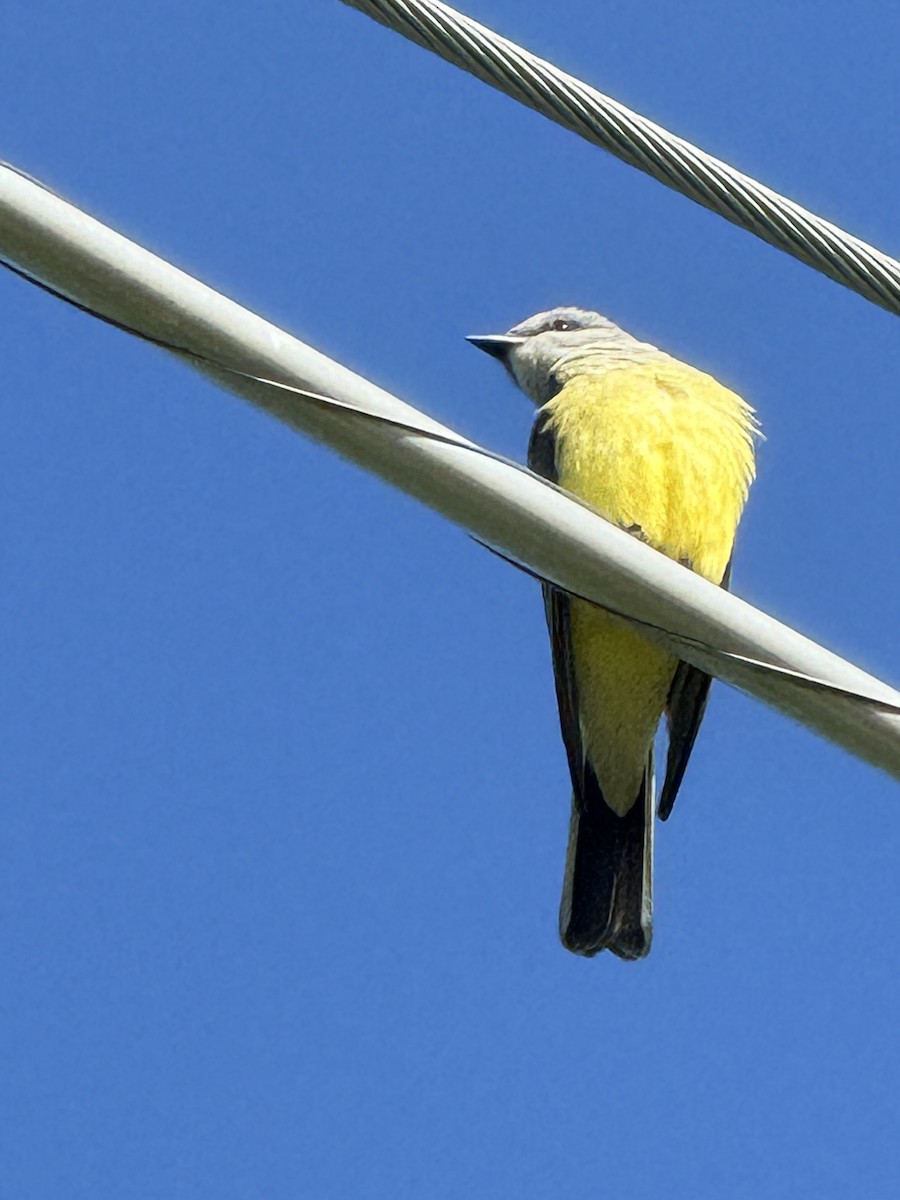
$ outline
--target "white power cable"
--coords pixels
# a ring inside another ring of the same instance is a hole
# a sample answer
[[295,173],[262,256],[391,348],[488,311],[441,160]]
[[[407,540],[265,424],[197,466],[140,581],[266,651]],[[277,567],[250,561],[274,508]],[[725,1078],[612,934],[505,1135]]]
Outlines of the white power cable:
[[639,623],[655,639],[695,665],[758,697],[875,765],[900,778],[900,693],[623,532],[571,497],[527,471],[479,447],[118,234],[18,172],[0,164],[0,259],[81,307],[170,350],[225,387],[413,495],[532,573]]

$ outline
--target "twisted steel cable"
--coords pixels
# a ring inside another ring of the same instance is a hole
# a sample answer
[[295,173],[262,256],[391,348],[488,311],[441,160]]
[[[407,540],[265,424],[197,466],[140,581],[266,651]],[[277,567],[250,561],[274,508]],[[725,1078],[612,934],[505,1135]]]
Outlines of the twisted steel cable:
[[362,12],[644,172],[889,311],[900,315],[900,262],[860,240],[629,109],[438,0],[342,0]]

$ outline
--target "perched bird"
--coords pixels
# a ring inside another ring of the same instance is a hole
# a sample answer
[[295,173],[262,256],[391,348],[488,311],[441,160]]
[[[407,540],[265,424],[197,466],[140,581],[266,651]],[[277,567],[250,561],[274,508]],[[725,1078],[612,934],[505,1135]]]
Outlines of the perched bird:
[[[535,315],[501,335],[470,337],[471,342],[500,360],[538,409],[527,456],[531,469],[585,500],[605,518],[709,580],[727,587],[735,533],[754,473],[754,442],[758,427],[751,407],[708,375],[635,338],[595,312],[565,306]],[[668,755],[658,815],[666,820],[672,808],[707,702],[711,678],[645,638],[636,627],[548,584],[543,584],[562,734],[572,780],[573,800],[560,923],[561,940],[570,951],[589,956],[607,948],[625,960],[646,956],[651,942],[654,791],[653,744],[662,714],[668,718]]]

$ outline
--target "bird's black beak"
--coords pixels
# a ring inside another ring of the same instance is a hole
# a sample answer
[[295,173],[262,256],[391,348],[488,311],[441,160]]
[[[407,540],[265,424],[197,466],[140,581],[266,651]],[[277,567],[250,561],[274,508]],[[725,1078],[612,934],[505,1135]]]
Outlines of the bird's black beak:
[[466,340],[478,348],[503,362],[507,359],[509,352],[516,346],[522,344],[525,340],[524,336],[506,335],[473,335],[467,336]]

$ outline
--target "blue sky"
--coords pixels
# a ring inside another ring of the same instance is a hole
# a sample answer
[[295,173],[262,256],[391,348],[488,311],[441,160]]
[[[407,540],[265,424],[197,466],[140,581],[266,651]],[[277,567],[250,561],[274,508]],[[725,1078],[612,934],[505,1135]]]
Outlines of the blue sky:
[[[749,699],[719,686],[673,819],[659,831],[655,949],[644,963],[577,959],[560,949],[555,930],[569,802],[538,589],[435,515],[228,396],[158,352],[3,276],[0,754],[0,1195],[26,1200],[453,1197],[752,1197],[889,1195],[897,1177],[898,794],[889,780]],[[28,5],[10,3],[0,50],[3,155],[132,237],[470,436],[522,458],[532,413],[499,370],[462,340],[558,303],[581,303],[714,374],[756,404],[768,437],[739,543],[734,590],[878,674],[897,683],[898,324],[888,315],[332,0],[266,5]],[[889,252],[900,250],[896,11],[881,3],[799,5],[469,1],[469,13]]]

